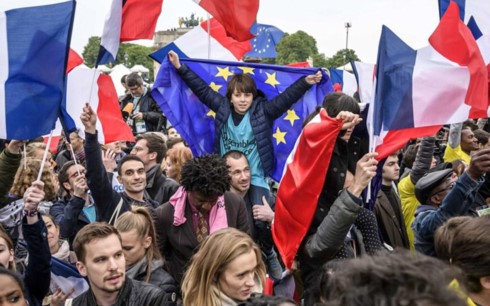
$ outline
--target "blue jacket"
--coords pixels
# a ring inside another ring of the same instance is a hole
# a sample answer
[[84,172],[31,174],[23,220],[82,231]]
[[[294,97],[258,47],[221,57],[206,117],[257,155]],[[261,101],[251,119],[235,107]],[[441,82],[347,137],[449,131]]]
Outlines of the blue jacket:
[[436,229],[452,217],[461,216],[469,214],[470,209],[473,204],[479,188],[482,184],[482,180],[476,181],[469,177],[465,172],[458,180],[453,188],[447,195],[442,202],[441,206],[437,208],[431,205],[420,205],[417,209],[415,215],[415,219],[412,224],[415,240],[415,249],[425,255],[436,256],[434,244],[434,236]]
[[[302,97],[311,86],[306,81],[304,76],[292,84],[289,88],[279,95],[268,101],[264,95],[258,95],[254,100],[249,110],[250,114],[250,121],[257,144],[257,148],[265,175],[268,175],[273,169],[275,163],[274,160],[272,134],[273,136],[273,122],[289,109],[296,102]],[[216,113],[215,122],[214,152],[220,153],[220,142],[222,128],[226,123],[233,109],[231,104],[227,97],[221,95],[213,90],[196,74],[184,64],[177,71],[183,80],[199,99],[204,104]],[[221,152],[223,154],[227,152]]]

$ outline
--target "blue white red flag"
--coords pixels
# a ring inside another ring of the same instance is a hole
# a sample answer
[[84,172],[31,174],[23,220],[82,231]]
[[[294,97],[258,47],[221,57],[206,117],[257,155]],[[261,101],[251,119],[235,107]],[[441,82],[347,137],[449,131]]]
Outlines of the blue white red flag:
[[334,90],[337,92],[342,92],[352,97],[357,90],[357,84],[355,76],[351,73],[347,71],[333,68],[329,68],[330,75],[333,85]]
[[254,37],[250,30],[253,24],[256,20],[257,13],[259,8],[259,0],[249,0],[245,1],[229,0],[193,0],[197,3],[211,15],[217,19],[224,27],[227,34],[231,37],[238,41],[248,41]]
[[117,56],[120,42],[130,41],[140,39],[152,39],[155,31],[156,24],[162,8],[163,0],[113,0],[110,11],[107,15],[101,40],[101,44],[96,64],[99,65],[115,61]]
[[212,18],[208,21],[204,21],[198,26],[169,44],[151,54],[150,57],[161,64],[167,56],[168,52],[172,50],[179,54],[179,58],[195,58],[212,59],[230,61],[240,61],[245,54],[252,49],[252,45],[250,41],[239,42],[227,35],[225,30],[218,20]]
[[51,282],[52,288],[50,289],[54,292],[57,288],[61,289],[65,293],[73,290],[73,293],[67,298],[74,298],[81,294],[89,289],[89,286],[87,282],[84,277],[80,274],[76,268],[54,257],[51,257]]
[[[154,84],[152,94],[171,123],[188,143],[195,156],[213,152],[214,130],[214,113],[201,103],[182,80],[167,58],[162,64]],[[235,73],[247,73],[255,80],[258,89],[262,91],[269,100],[281,93],[295,81],[300,78],[317,72],[319,68],[297,68],[259,64],[189,59],[181,59],[181,62],[186,64],[216,91],[225,95],[228,78]],[[285,162],[300,132],[303,121],[315,108],[332,89],[330,78],[324,73],[321,83],[313,86],[296,104],[281,117],[274,122],[273,129],[273,139],[275,158],[275,167],[271,176],[278,182],[282,176]]]
[[376,68],[375,64],[359,62],[360,61],[351,61],[352,69],[358,85],[359,96],[360,102],[369,104],[374,101],[375,82],[376,72]]
[[[472,112],[488,110],[488,79],[486,67],[477,45],[470,31],[459,18],[459,11],[456,4],[452,3],[441,20],[439,25],[429,39],[430,46],[414,51],[385,26],[383,29],[378,51],[378,57],[375,99],[371,114],[374,135],[379,139],[372,145],[377,146],[380,142],[386,143],[388,139],[397,140],[403,144],[409,139],[435,134],[441,125],[465,121],[469,118]],[[395,137],[396,133],[402,133],[404,137]],[[433,86],[435,80],[437,80],[437,86]]]
[[66,78],[65,69],[68,56],[75,5],[75,1],[57,0],[43,1],[44,5],[40,6],[38,1],[25,1],[5,0],[0,2],[0,138],[7,139],[30,139],[47,134],[53,129],[56,121],[61,112]]
[[[463,22],[468,25],[478,45],[490,76],[490,2],[482,0],[453,0],[458,6],[460,10],[460,17]],[[449,6],[450,2],[449,0],[439,0],[439,5],[440,15],[441,18]],[[490,116],[490,108],[488,114],[482,113],[475,113],[473,117],[485,117]],[[490,82],[489,87],[490,89]]]

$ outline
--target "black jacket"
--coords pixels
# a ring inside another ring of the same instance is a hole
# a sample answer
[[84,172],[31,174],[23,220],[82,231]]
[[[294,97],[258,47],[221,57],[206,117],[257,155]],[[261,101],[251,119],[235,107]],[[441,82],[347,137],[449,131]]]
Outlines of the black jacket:
[[[304,76],[290,86],[283,92],[269,101],[263,94],[256,97],[253,102],[249,110],[250,114],[250,121],[257,144],[257,148],[264,172],[266,176],[273,170],[274,162],[272,135],[273,122],[289,109],[289,108],[301,98],[311,86],[306,82]],[[211,89],[202,79],[184,64],[177,71],[181,77],[188,86],[196,95],[200,101],[216,113],[215,124],[214,151],[220,153],[220,142],[222,128],[226,123],[232,111],[232,107],[230,101],[225,97]],[[221,152],[223,154],[227,152]]]
[[132,205],[143,206],[151,209],[155,208],[160,204],[153,201],[146,196],[144,198],[145,202],[138,202],[131,198],[124,192],[121,194],[117,193],[112,187],[112,183],[108,176],[106,171],[103,165],[101,149],[97,139],[97,134],[84,133],[86,137],[85,141],[86,165],[86,174],[87,182],[96,206],[97,221],[108,223],[122,198],[122,205],[119,214],[120,217],[125,211],[130,211]]
[[60,235],[61,237],[69,240],[70,245],[72,244],[75,237],[79,230],[90,222],[86,216],[83,212],[83,209],[85,205],[85,200],[79,197],[73,196],[68,201],[62,200],[57,201],[50,209],[50,214],[54,217],[56,222],[60,228]]
[[147,171],[147,183],[146,190],[151,199],[159,204],[163,204],[169,201],[170,197],[178,190],[179,184],[175,181],[171,179],[166,177],[161,171],[160,164],[157,164]]
[[[133,280],[126,277],[125,282],[119,293],[115,306],[144,306],[159,305],[157,306],[175,305],[175,294],[168,294],[153,285]],[[97,306],[95,298],[91,290],[89,289],[73,300],[72,305],[75,306],[83,306],[92,305]]]
[[24,276],[24,280],[26,291],[26,295],[29,305],[42,305],[43,298],[48,294],[51,278],[51,256],[47,239],[47,229],[39,213],[38,215],[39,221],[33,224],[28,224],[26,218],[23,218],[22,229],[27,248],[29,255],[29,261]]

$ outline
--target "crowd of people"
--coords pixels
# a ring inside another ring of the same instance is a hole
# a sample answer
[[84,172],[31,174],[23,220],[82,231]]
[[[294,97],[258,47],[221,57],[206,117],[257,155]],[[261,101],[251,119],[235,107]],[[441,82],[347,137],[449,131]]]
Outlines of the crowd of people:
[[[377,161],[377,153],[368,152],[364,115],[357,100],[342,93],[329,93],[308,120],[321,112],[342,121],[342,127],[332,147],[332,153],[322,188],[309,229],[299,248],[293,268],[285,268],[272,237],[276,194],[269,176],[273,166],[272,122],[284,113],[313,85],[321,81],[321,72],[301,78],[278,96],[268,101],[246,73],[231,76],[225,97],[214,91],[180,60],[176,53],[170,51],[169,60],[183,80],[203,103],[216,113],[214,146],[215,154],[194,156],[184,140],[166,119],[140,76],[134,72],[121,80],[128,92],[120,98],[122,115],[135,134],[136,142],[98,143],[97,114],[87,103],[81,114],[83,139],[79,130],[74,132],[43,160],[46,147],[41,141],[5,141],[0,157],[0,305],[173,305],[199,306],[222,305],[381,305],[490,305],[490,239],[488,235],[490,203],[490,127],[485,119],[443,127],[436,135],[410,141],[403,149]],[[80,276],[81,287],[62,282],[53,267],[60,261]],[[372,200],[368,201],[364,193],[369,185]],[[303,199],[297,194],[298,208]]]

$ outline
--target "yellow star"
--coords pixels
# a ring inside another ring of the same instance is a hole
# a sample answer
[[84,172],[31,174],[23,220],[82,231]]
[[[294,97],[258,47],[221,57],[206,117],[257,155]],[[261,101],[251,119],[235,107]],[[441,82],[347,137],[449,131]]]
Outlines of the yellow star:
[[283,119],[290,121],[292,127],[293,126],[295,121],[300,119],[297,115],[294,110],[287,110],[287,116]]
[[219,92],[219,89],[223,87],[222,85],[219,85],[213,82],[211,82],[209,86],[216,92]]
[[211,110],[210,109],[206,115],[214,118],[215,120],[216,116],[216,113],[213,111]]
[[266,79],[265,83],[270,85],[275,88],[275,85],[280,84],[277,80],[276,77],[276,72],[270,74],[266,72],[267,77],[267,81]]
[[276,140],[276,145],[279,145],[279,143],[283,143],[286,144],[285,135],[288,133],[280,131],[279,126],[278,128],[277,126],[276,131],[273,135],[273,136]]
[[239,67],[237,68],[241,69],[243,74],[247,74],[248,73],[254,75],[255,75],[254,73],[254,69],[256,68],[248,67]]
[[233,74],[234,73],[230,72],[229,67],[223,68],[217,67],[218,71],[218,74],[217,72],[216,77],[222,76],[225,80],[226,81],[228,81],[228,77],[232,76]]

